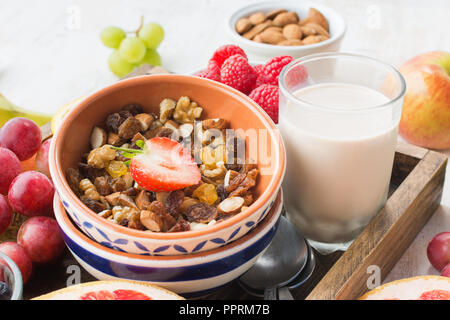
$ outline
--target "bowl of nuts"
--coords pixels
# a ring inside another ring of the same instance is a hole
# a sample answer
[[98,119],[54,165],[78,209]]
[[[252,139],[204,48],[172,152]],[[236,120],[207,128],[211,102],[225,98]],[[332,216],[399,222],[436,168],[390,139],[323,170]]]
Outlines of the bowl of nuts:
[[276,56],[287,55],[297,58],[314,53],[338,51],[346,28],[345,22],[341,15],[329,7],[307,1],[296,2],[288,1],[279,1],[253,4],[235,11],[229,18],[227,27],[230,40],[244,49],[252,60],[265,60]]
[[50,171],[58,194],[67,212],[85,234],[99,243],[115,250],[142,255],[180,255],[210,250],[224,245],[240,238],[262,221],[273,205],[285,172],[285,149],[279,133],[270,118],[256,103],[240,92],[218,82],[187,75],[150,75],[123,80],[93,94],[71,110],[53,137],[49,155]]

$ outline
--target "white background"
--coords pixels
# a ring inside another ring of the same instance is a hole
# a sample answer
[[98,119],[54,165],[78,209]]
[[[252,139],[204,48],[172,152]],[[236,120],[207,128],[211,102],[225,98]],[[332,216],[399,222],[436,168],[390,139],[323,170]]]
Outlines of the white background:
[[[166,32],[166,37],[159,50],[165,67],[175,73],[185,73],[203,68],[215,49],[228,41],[225,31],[227,16],[237,8],[258,1],[218,0],[42,0],[0,0],[0,92],[18,106],[43,112],[52,113],[71,100],[86,95],[117,80],[107,67],[107,58],[111,50],[101,44],[99,34],[102,28],[109,25],[115,25],[131,31],[138,27],[140,16],[144,15],[146,22],[154,21],[162,24]],[[409,58],[419,53],[434,50],[450,51],[450,0],[388,0],[378,1],[348,0],[325,0],[316,2],[331,6],[343,15],[347,23],[347,31],[341,47],[342,51],[357,52],[376,57],[397,66]],[[448,173],[441,206],[385,280],[390,280],[422,274],[436,274],[426,258],[426,245],[435,233],[450,230],[450,174]]]

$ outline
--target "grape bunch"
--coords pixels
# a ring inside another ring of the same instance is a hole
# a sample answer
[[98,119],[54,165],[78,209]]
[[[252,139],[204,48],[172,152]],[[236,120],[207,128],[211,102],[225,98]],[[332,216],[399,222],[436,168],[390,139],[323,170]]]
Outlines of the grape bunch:
[[141,25],[136,32],[132,36],[128,36],[124,30],[118,27],[112,26],[107,27],[102,30],[100,36],[102,43],[107,47],[114,49],[108,59],[108,65],[111,71],[118,76],[122,77],[129,73],[135,68],[145,64],[149,64],[155,66],[161,66],[161,57],[156,50],[164,38],[164,31],[161,25],[154,23],[143,24],[141,20]]

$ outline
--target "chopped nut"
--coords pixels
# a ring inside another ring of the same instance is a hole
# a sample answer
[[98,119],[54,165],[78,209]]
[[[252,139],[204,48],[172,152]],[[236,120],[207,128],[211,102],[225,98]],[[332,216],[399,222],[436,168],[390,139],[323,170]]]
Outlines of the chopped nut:
[[154,118],[152,115],[145,113],[140,113],[142,114],[137,114],[135,117],[137,120],[141,122],[142,127],[142,131],[147,131],[155,119]]
[[217,119],[207,119],[202,121],[202,126],[204,130],[215,129],[216,129],[220,130],[225,129],[227,124],[225,120],[220,118],[215,118]]
[[159,119],[162,124],[164,124],[172,115],[176,106],[176,102],[174,100],[170,99],[167,98],[167,99],[162,100],[160,104],[160,114]]
[[151,203],[149,193],[145,190],[141,190],[137,196],[135,200],[137,207],[141,210],[147,210],[149,207]]
[[138,208],[135,203],[133,199],[129,196],[122,193],[121,193],[118,198],[118,200],[119,204],[123,206],[132,208],[133,209],[138,210]]
[[244,204],[244,198],[240,197],[231,197],[224,200],[219,204],[217,208],[219,213],[224,214],[233,214],[239,212],[241,208]]
[[96,188],[100,195],[105,196],[110,194],[112,190],[110,184],[111,179],[107,176],[103,176],[101,177],[97,177],[94,182],[94,184]]
[[164,125],[164,127],[169,128],[175,131],[179,128],[179,124],[172,120],[168,120]]
[[112,211],[108,209],[106,210],[104,210],[98,213],[98,217],[99,216],[103,218],[107,218],[112,215]]
[[112,213],[114,221],[119,224],[127,226],[132,217],[139,213],[135,209],[128,207],[114,206],[112,209]]
[[79,185],[79,189],[83,191],[85,196],[86,197],[91,200],[100,200],[100,195],[96,189],[96,188],[89,179],[84,179],[80,181]]
[[134,182],[134,180],[130,171],[129,171],[121,177],[123,178],[123,179],[125,183],[125,189],[123,190],[126,190],[132,187]]
[[166,201],[170,193],[168,192],[155,192],[156,200],[160,202],[165,205],[166,203]]
[[149,128],[149,130],[153,130],[159,128],[163,126],[163,124],[159,119],[154,121],[153,121]]
[[126,140],[131,138],[136,134],[141,131],[143,131],[143,127],[140,121],[136,119],[137,118],[131,116],[126,119],[119,127],[118,132],[119,137]]
[[110,184],[111,188],[113,192],[119,192],[124,191],[128,188],[127,187],[126,183],[122,175],[122,177],[113,179]]
[[203,165],[201,165],[201,172],[205,177],[217,179],[218,178],[223,178],[227,172],[227,170],[223,162],[224,161],[221,161],[217,163],[216,162],[217,168],[212,169],[208,169]]
[[184,138],[190,137],[193,131],[193,125],[190,123],[184,123],[178,127],[178,131],[179,131],[181,137]]
[[109,132],[108,135],[107,142],[109,145],[116,146],[116,147],[122,145],[124,140],[120,138],[118,134],[111,132]]
[[149,230],[156,232],[159,232],[163,230],[163,226],[164,226],[162,218],[156,213],[146,210],[142,210],[140,213],[140,220],[143,225]]
[[94,128],[92,131],[90,139],[90,142],[92,149],[95,149],[100,147],[104,145],[107,141],[107,134],[105,130],[101,128],[97,127],[94,127]]
[[253,202],[253,195],[251,191],[249,191],[245,192],[242,196],[244,199],[244,206],[250,206]]
[[119,200],[121,192],[115,192],[106,196],[105,197],[109,204],[113,206],[118,206],[119,204]]
[[239,175],[239,172],[232,170],[228,170],[225,175],[224,180],[224,187],[227,188],[230,184],[231,181],[238,175]]
[[183,95],[176,104],[175,110],[173,114],[175,120],[181,123],[192,123],[196,119],[200,117],[203,110],[197,103],[191,102],[189,98]]
[[166,127],[162,127],[162,128],[157,129],[156,137],[166,137],[171,138],[174,134],[174,130],[170,128]]
[[99,169],[105,168],[108,163],[116,157],[116,150],[112,149],[110,145],[105,145],[101,147],[93,150],[89,153],[87,161],[88,165],[90,165],[96,168],[101,168]]
[[145,141],[146,140],[144,136],[140,133],[138,133],[140,132],[136,133],[133,137],[131,141],[133,142],[131,143],[134,143],[139,140]]

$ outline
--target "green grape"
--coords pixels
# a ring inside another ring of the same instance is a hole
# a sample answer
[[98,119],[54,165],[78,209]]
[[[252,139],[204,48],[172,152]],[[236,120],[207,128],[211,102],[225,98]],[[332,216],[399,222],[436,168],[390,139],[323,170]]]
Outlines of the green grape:
[[137,66],[141,66],[145,64],[149,64],[153,66],[161,66],[161,58],[157,51],[153,49],[147,49],[144,57],[137,65]]
[[118,50],[121,57],[125,60],[130,63],[137,63],[142,60],[145,54],[146,50],[145,43],[144,45],[143,41],[136,37],[126,37],[121,43]]
[[115,74],[120,77],[122,77],[129,73],[133,70],[134,66],[123,59],[119,53],[118,50],[114,50],[110,55],[108,59],[108,65],[111,71]]
[[121,42],[126,36],[125,32],[120,28],[112,26],[110,26],[103,29],[100,35],[101,40],[104,45],[111,48],[117,49],[119,46]]
[[151,49],[156,49],[162,41],[164,37],[164,30],[161,25],[160,25],[156,23],[150,23],[148,24],[147,24],[141,28],[138,34],[139,38],[143,40],[146,46]]

